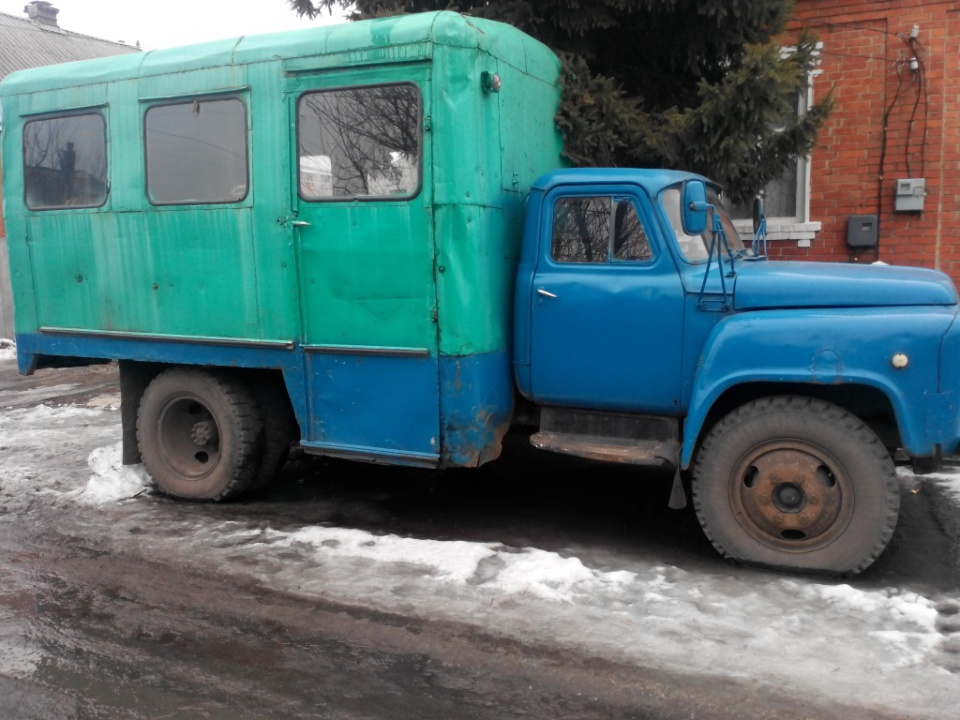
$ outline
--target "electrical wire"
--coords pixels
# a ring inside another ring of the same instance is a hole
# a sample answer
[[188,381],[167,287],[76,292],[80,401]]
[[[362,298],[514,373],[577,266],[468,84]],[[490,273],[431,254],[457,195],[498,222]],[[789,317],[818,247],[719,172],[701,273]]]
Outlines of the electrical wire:
[[904,86],[902,72],[903,61],[897,61],[895,65],[898,78],[898,86],[893,98],[884,111],[881,134],[881,140],[877,189],[877,242],[875,248],[876,259],[879,260],[882,217],[882,206],[884,171],[886,156],[888,129],[890,114],[900,98]]

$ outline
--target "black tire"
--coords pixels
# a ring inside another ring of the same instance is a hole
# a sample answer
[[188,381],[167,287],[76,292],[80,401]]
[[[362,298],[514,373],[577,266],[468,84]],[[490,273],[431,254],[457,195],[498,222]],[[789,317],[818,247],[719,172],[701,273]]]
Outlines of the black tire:
[[254,379],[251,385],[263,418],[264,430],[264,439],[263,450],[259,467],[249,487],[250,491],[261,489],[273,481],[287,458],[295,434],[296,420],[292,411],[285,386],[282,380],[272,378],[268,381]]
[[161,491],[175,497],[191,500],[221,500],[236,496],[249,487],[258,469],[263,438],[263,425],[260,411],[248,390],[233,378],[205,370],[176,368],[161,372],[146,388],[139,407],[137,421],[137,438],[144,465]]
[[754,401],[735,409],[712,428],[699,449],[693,472],[693,495],[697,516],[708,539],[723,556],[734,561],[772,569],[850,575],[863,571],[881,555],[895,530],[899,511],[900,495],[893,462],[881,441],[865,423],[836,405],[810,398],[783,396]]

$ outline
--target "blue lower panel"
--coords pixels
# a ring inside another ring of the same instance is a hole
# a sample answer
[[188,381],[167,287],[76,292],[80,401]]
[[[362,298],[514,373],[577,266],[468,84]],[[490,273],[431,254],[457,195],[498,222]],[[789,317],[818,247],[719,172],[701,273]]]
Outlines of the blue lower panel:
[[160,363],[281,369],[286,372],[299,370],[299,356],[292,343],[272,342],[206,342],[200,339],[180,339],[138,336],[133,334],[67,333],[44,333],[18,334],[16,338],[19,370],[25,374],[32,372],[40,356],[50,356],[114,360],[119,359]]
[[42,333],[17,335],[18,358],[21,372],[29,372],[41,356],[116,359],[172,364],[281,369],[300,428],[304,447],[318,452],[360,459],[423,466],[475,466],[497,457],[512,415],[513,383],[509,358],[506,352],[467,356],[412,356],[310,351],[292,343],[244,343],[206,342],[201,339],[172,339],[89,333]]
[[441,395],[441,419],[444,466],[476,466],[499,456],[503,437],[510,426],[513,404],[513,382],[510,359],[506,351],[468,356],[441,356],[440,365]]
[[375,459],[380,455],[385,461],[408,464],[437,466],[440,456],[438,364],[435,356],[399,356],[317,352],[306,353],[305,360],[308,395],[308,420],[303,445],[314,450],[363,459]]

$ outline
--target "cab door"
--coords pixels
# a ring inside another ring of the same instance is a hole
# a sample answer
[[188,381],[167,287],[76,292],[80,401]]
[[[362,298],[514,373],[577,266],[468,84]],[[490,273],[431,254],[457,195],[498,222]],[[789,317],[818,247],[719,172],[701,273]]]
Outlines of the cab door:
[[334,454],[434,466],[439,456],[439,399],[433,229],[431,211],[430,145],[426,131],[429,115],[429,65],[378,66],[355,71],[294,74],[288,81],[293,153],[293,215],[291,223],[299,260],[301,330],[306,362],[310,421],[306,446]]
[[546,195],[539,257],[532,288],[531,331],[531,388],[536,401],[543,404],[663,414],[677,414],[680,402],[683,301],[683,290],[676,268],[657,231],[647,198],[630,186],[575,192],[559,188]]

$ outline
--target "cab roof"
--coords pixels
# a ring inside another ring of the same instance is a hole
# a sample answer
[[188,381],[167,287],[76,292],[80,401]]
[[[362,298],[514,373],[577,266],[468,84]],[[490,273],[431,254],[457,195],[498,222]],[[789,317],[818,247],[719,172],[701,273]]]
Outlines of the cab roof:
[[568,168],[552,171],[543,175],[534,182],[533,189],[548,192],[559,186],[584,184],[639,185],[652,198],[665,188],[679,184],[690,179],[698,179],[710,185],[716,184],[699,174],[682,171],[662,169],[636,168]]

